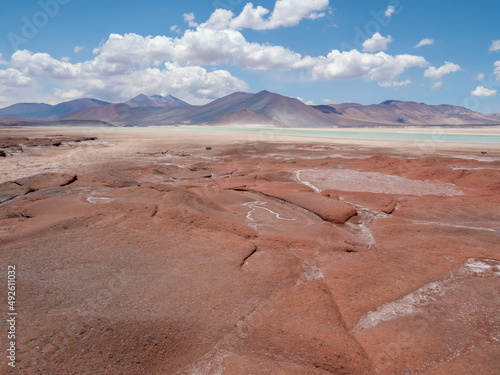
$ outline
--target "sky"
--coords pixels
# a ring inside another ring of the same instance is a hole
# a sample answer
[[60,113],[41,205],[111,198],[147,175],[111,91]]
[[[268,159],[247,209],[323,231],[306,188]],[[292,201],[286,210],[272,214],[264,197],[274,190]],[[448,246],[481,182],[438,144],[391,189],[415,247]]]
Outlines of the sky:
[[193,104],[203,104],[236,91],[255,92],[265,90],[300,99],[309,104],[332,104],[344,102],[375,104],[387,100],[403,100],[437,104],[457,105],[485,113],[500,113],[500,1],[482,0],[471,1],[455,0],[255,0],[187,0],[174,2],[157,0],[25,0],[1,3],[0,8],[0,108],[19,102],[43,102],[53,104],[78,98],[89,97],[112,102],[123,102],[139,94],[169,94]]

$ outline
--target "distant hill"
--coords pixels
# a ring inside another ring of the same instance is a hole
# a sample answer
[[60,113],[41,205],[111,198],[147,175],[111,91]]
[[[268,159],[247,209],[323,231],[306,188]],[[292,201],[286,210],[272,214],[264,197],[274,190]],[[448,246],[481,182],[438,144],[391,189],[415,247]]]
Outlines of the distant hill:
[[448,105],[429,105],[422,103],[392,100],[388,100],[376,105],[369,105],[365,106],[360,104],[350,103],[335,105],[330,105],[336,112],[346,116],[354,117],[361,120],[367,120],[406,125],[454,125],[477,124],[498,124],[500,117],[498,114],[490,115],[485,115],[481,113],[472,111],[463,107]]
[[220,126],[241,125],[265,125],[283,127],[390,126],[455,125],[500,125],[500,114],[484,114],[472,111],[463,107],[448,105],[431,105],[406,101],[388,100],[379,104],[367,105],[348,103],[325,105],[308,105],[297,99],[265,91],[254,94],[243,92],[236,92],[201,106],[194,106],[170,95],[166,96],[155,95],[147,96],[142,94],[124,103],[110,103],[93,99],[80,99],[62,103],[54,106],[41,103],[19,103],[0,110],[0,118],[12,118],[0,122],[6,124],[14,124],[18,119],[27,122],[33,120],[54,123],[82,121],[93,123],[103,122],[116,126],[190,125],[216,125]]
[[61,103],[56,105],[51,105],[40,103],[24,103],[16,104],[0,110],[0,117],[16,117],[26,119],[48,121],[58,119],[75,112],[84,108],[104,106],[110,104],[110,103],[94,99],[84,98]]

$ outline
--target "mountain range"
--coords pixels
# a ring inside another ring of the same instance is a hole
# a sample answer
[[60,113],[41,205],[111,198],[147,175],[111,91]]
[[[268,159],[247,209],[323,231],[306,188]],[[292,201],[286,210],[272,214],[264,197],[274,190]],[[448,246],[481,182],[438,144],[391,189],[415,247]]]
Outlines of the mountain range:
[[392,100],[385,101],[379,104],[365,105],[350,103],[323,105],[308,105],[297,99],[265,91],[254,94],[242,92],[236,92],[204,105],[191,105],[171,95],[163,96],[159,95],[147,96],[142,94],[124,103],[112,103],[88,98],[72,100],[55,105],[40,103],[18,103],[0,110],[0,125],[67,125],[88,124],[116,126],[189,125],[265,125],[281,127],[329,127],[411,125],[500,125],[500,114],[484,114],[472,111],[463,107],[448,105],[429,105],[422,103]]

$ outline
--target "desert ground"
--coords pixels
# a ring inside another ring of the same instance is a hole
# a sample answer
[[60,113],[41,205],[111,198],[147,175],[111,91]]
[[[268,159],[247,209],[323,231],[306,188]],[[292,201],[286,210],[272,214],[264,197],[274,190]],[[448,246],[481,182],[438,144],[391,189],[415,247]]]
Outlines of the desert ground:
[[0,242],[2,350],[8,350],[7,266],[16,266],[16,368],[9,367],[7,355],[0,356],[0,373],[47,374],[325,375],[330,374],[500,374],[500,145],[492,144],[318,139],[275,135],[267,129],[253,134],[156,128],[128,129],[2,128],[0,136],[0,220]]

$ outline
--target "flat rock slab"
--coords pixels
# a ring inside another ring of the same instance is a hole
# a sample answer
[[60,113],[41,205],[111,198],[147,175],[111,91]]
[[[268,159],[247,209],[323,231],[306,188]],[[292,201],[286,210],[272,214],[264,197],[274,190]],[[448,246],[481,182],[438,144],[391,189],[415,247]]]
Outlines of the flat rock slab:
[[324,220],[337,224],[343,224],[352,217],[357,214],[357,210],[351,205],[310,192],[301,192],[273,189],[263,189],[258,187],[254,189],[266,195],[277,198],[289,202],[314,213],[321,217]]
[[42,173],[36,175],[19,179],[14,182],[18,184],[34,191],[47,189],[64,186],[68,185],[76,180],[77,176],[73,174],[51,173]]

